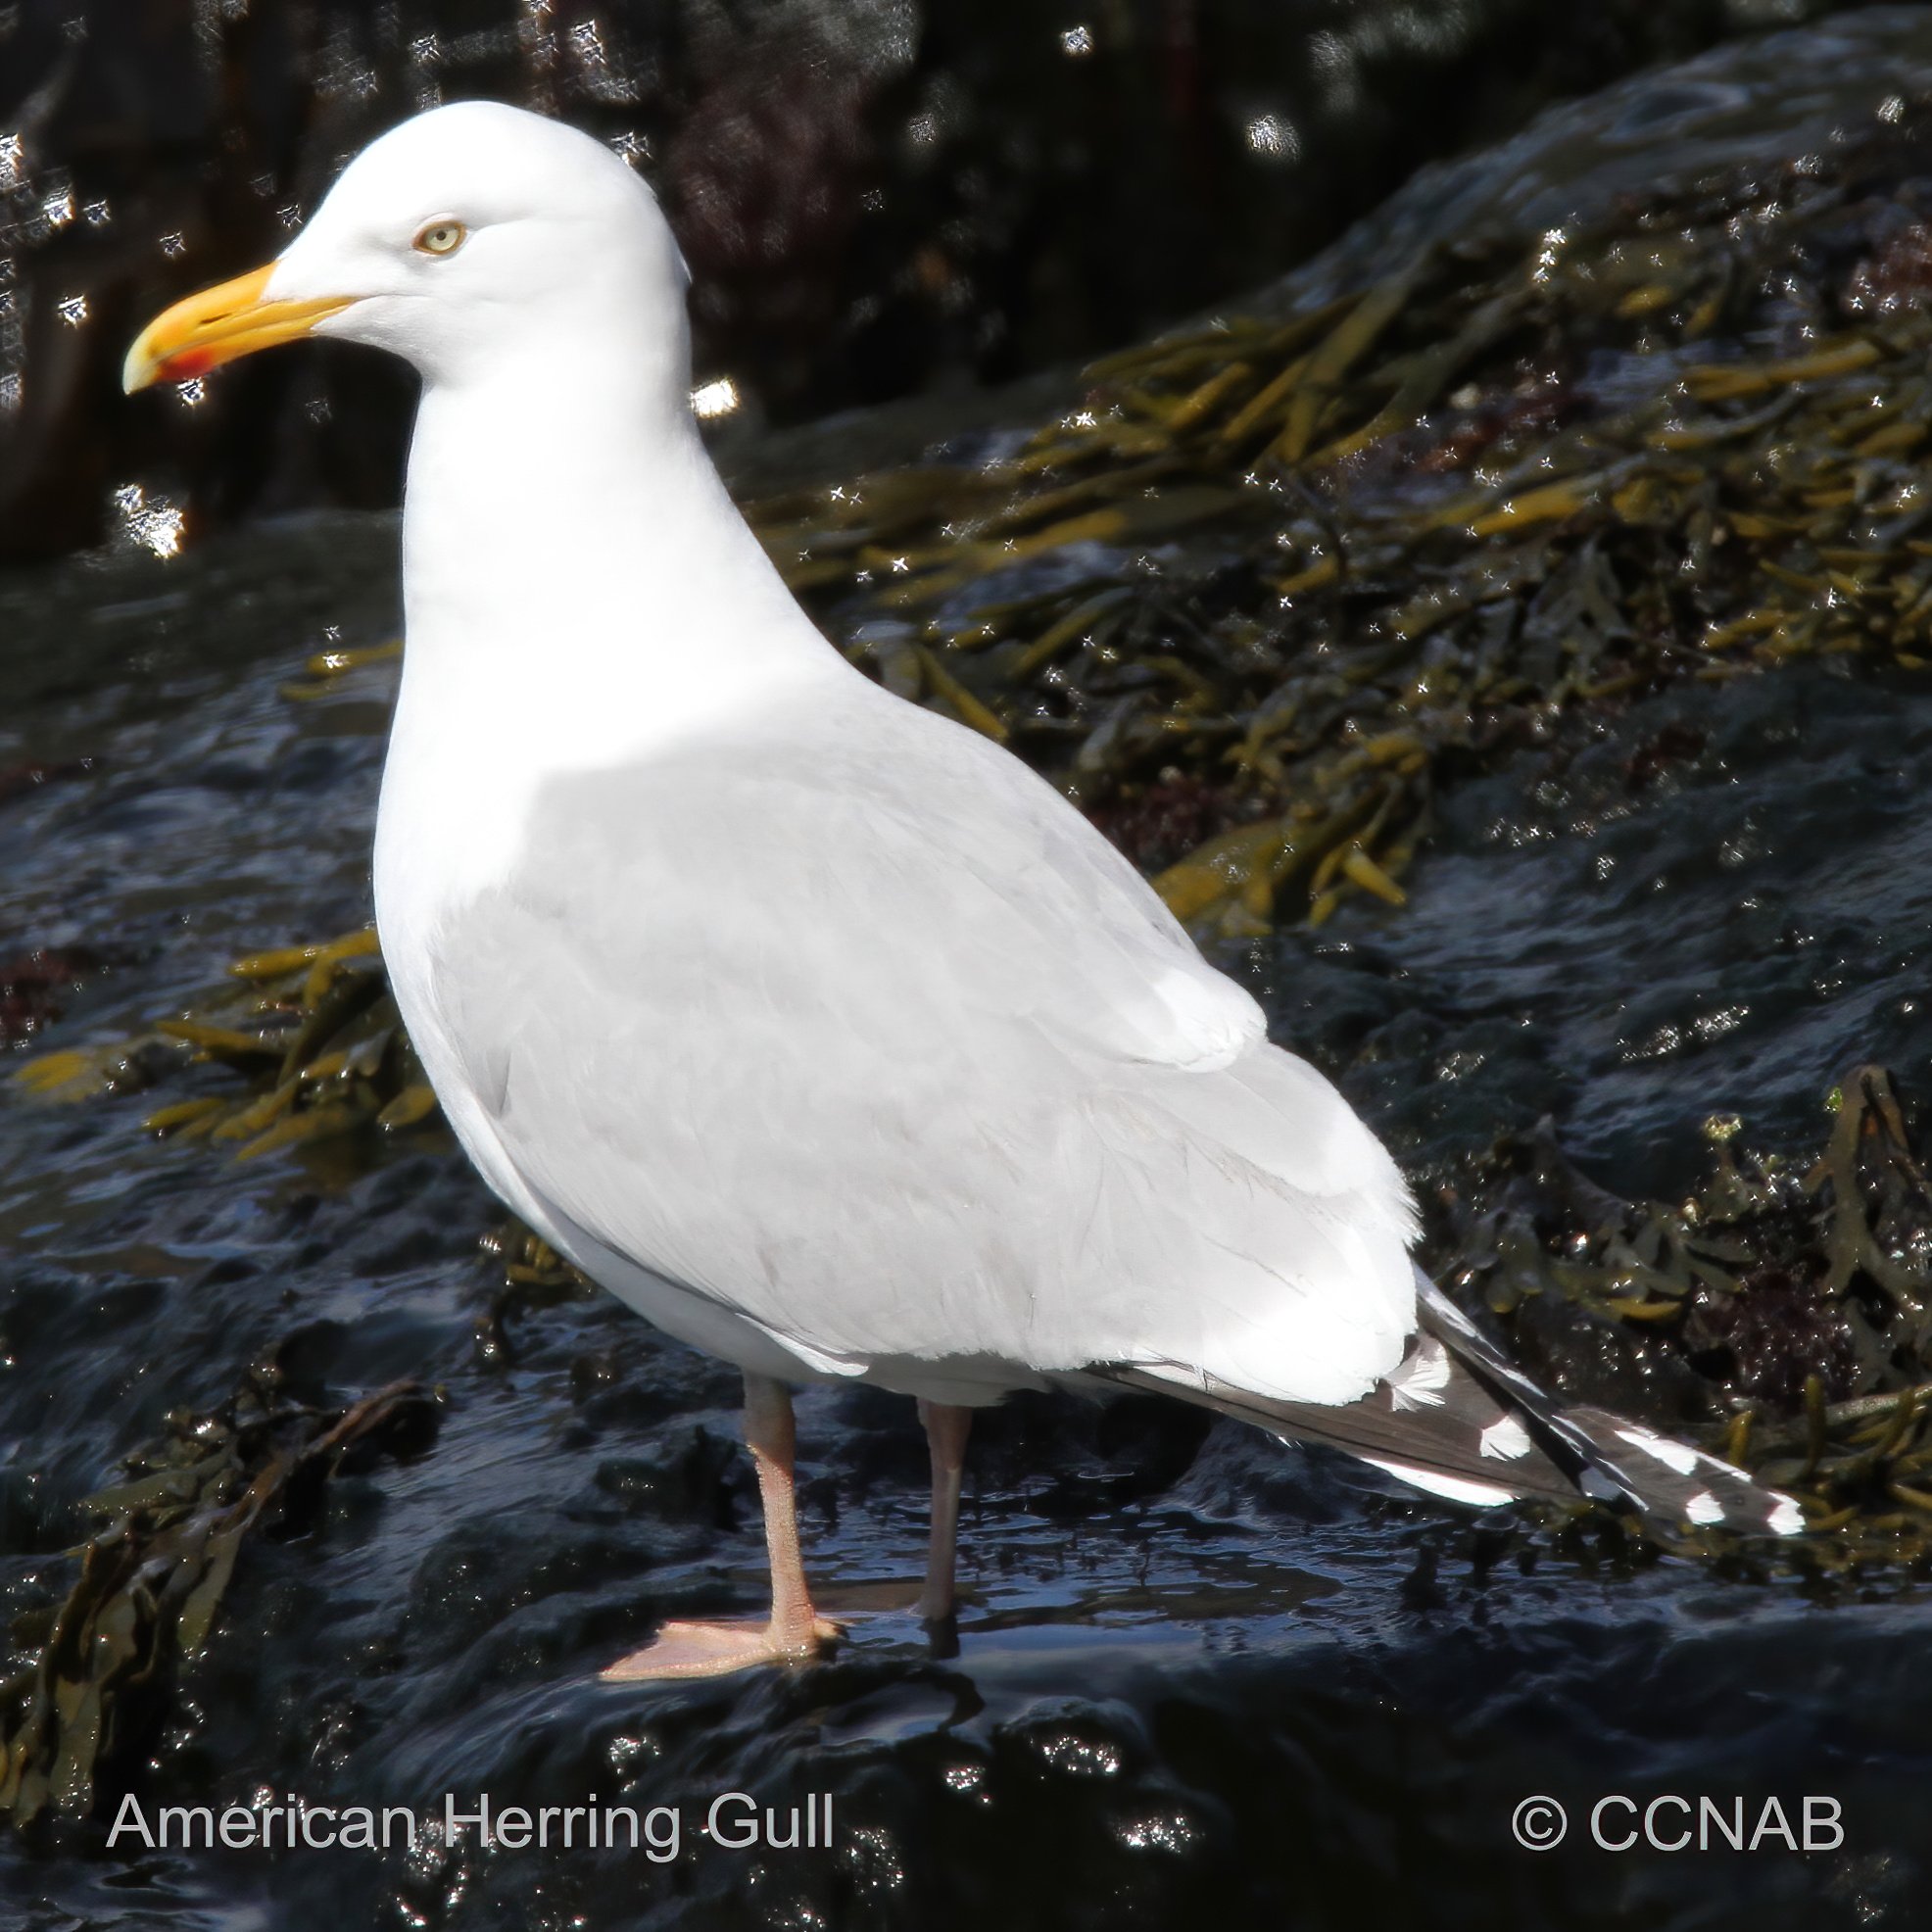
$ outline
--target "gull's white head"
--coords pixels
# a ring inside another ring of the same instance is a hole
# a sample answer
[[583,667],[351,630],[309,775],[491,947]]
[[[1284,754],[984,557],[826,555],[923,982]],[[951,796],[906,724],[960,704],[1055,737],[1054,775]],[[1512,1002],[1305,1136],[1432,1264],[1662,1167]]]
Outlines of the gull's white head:
[[122,371],[126,390],[190,377],[254,350],[314,334],[384,348],[410,361],[431,385],[459,385],[499,374],[523,374],[543,360],[623,365],[682,398],[688,381],[687,274],[674,240],[648,187],[622,160],[589,136],[543,117],[493,103],[462,103],[434,110],[393,128],[356,158],[283,254],[268,266],[178,304],[154,320],[131,347]]

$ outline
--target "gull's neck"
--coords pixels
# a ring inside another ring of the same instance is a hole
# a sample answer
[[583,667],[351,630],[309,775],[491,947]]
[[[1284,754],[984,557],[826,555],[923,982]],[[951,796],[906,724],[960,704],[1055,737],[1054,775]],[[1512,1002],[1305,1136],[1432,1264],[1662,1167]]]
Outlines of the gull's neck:
[[487,877],[514,846],[534,792],[553,774],[631,763],[758,705],[812,701],[803,687],[853,674],[807,621],[728,497],[693,423],[682,387],[654,384],[568,360],[456,386],[426,386],[411,450],[404,525],[405,662],[384,783],[378,842],[378,896],[449,895]]
[[828,654],[726,494],[681,394],[656,398],[643,382],[602,381],[581,364],[551,381],[542,367],[424,393],[411,452],[405,516],[406,704],[431,694],[438,708],[459,706],[470,728],[487,730],[493,710],[514,720],[523,742],[555,720],[581,746],[590,702],[612,734],[672,735],[714,708],[735,706],[766,685],[820,666]]

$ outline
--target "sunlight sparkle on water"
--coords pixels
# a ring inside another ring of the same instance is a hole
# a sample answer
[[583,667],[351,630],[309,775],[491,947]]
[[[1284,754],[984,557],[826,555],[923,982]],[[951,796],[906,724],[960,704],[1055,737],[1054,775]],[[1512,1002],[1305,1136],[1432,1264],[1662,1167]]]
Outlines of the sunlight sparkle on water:
[[118,487],[112,494],[113,506],[121,517],[124,536],[166,560],[181,554],[186,515],[181,507],[165,497],[149,497],[142,484],[132,483]]
[[1249,148],[1258,158],[1273,162],[1287,162],[1297,158],[1301,150],[1300,136],[1291,122],[1272,112],[1256,117],[1248,122],[1245,132]]
[[692,392],[691,403],[695,414],[701,420],[715,419],[732,413],[740,407],[741,399],[734,380],[728,376],[721,376],[700,385]]

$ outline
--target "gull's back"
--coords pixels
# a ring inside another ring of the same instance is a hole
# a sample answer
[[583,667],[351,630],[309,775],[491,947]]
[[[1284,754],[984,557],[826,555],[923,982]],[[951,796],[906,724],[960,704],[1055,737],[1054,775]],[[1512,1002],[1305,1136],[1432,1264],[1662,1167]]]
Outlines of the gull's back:
[[722,1307],[753,1352],[775,1343],[809,1373],[857,1375],[939,1399],[973,1399],[1100,1363],[1140,1362],[1276,1396],[1349,1401],[1397,1364],[1414,1317],[1407,1194],[1389,1158],[1319,1073],[1267,1042],[1259,1009],[1204,961],[1144,882],[1050,786],[979,735],[892,698],[841,664],[808,706],[756,709],[620,767],[555,774],[536,790],[512,864],[438,923],[430,1052],[450,1060],[477,1105],[463,1131],[486,1174],[510,1169],[532,1214],[564,1250],[670,1329],[744,1361],[710,1312]]

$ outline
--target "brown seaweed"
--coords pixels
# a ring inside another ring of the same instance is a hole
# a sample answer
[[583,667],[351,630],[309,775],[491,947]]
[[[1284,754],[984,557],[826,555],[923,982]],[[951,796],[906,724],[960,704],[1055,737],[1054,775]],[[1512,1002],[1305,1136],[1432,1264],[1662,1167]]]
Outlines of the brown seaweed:
[[1720,679],[1817,652],[1919,665],[1932,636],[1932,507],[1919,472],[1932,416],[1927,284],[1903,266],[1889,183],[1920,168],[1926,133],[1911,114],[1844,154],[1622,206],[1593,230],[1438,250],[1379,283],[1302,314],[1231,316],[1091,365],[1079,408],[1035,428],[990,461],[923,464],[765,501],[752,513],[778,564],[854,654],[904,694],[951,711],[1044,766],[1103,823],[1132,828],[1140,801],[1187,777],[1212,788],[1221,822],[1159,873],[1160,890],[1203,937],[1247,932],[1283,913],[1322,917],[1359,892],[1395,901],[1445,760],[1493,755],[1574,708],[1608,704],[1675,678]]
[[[1506,1331],[1512,1349],[1551,1389],[1602,1396],[1605,1349],[1616,1357],[1617,1396],[1627,1405],[1632,1385],[1650,1385],[1648,1409],[1700,1431],[1708,1446],[1800,1497],[1811,1531],[1793,1560],[1821,1577],[1862,1573],[1876,1564],[1932,1564],[1932,1194],[1897,1091],[1882,1069],[1860,1067],[1829,1095],[1830,1135],[1814,1160],[1741,1151],[1735,1118],[1710,1122],[1711,1169],[1699,1188],[1682,1202],[1626,1201],[1577,1172],[1546,1130],[1499,1142],[1433,1204],[1443,1277],[1472,1311]],[[1676,1542],[1709,1555],[1736,1547],[1722,1531],[1685,1531]]]
[[107,1765],[127,1750],[173,1674],[213,1641],[221,1605],[249,1538],[275,1527],[286,1533],[313,1519],[320,1486],[351,1457],[419,1450],[436,1425],[437,1399],[411,1380],[394,1383],[344,1407],[317,1406],[298,1398],[271,1364],[251,1374],[231,1398],[206,1415],[173,1415],[165,1435],[126,1459],[124,1477],[81,1505],[102,1523],[78,1550],[78,1574],[62,1600],[17,1618],[12,1634],[18,1665],[0,1685],[0,1809],[24,1825],[45,1811],[84,1814]]

